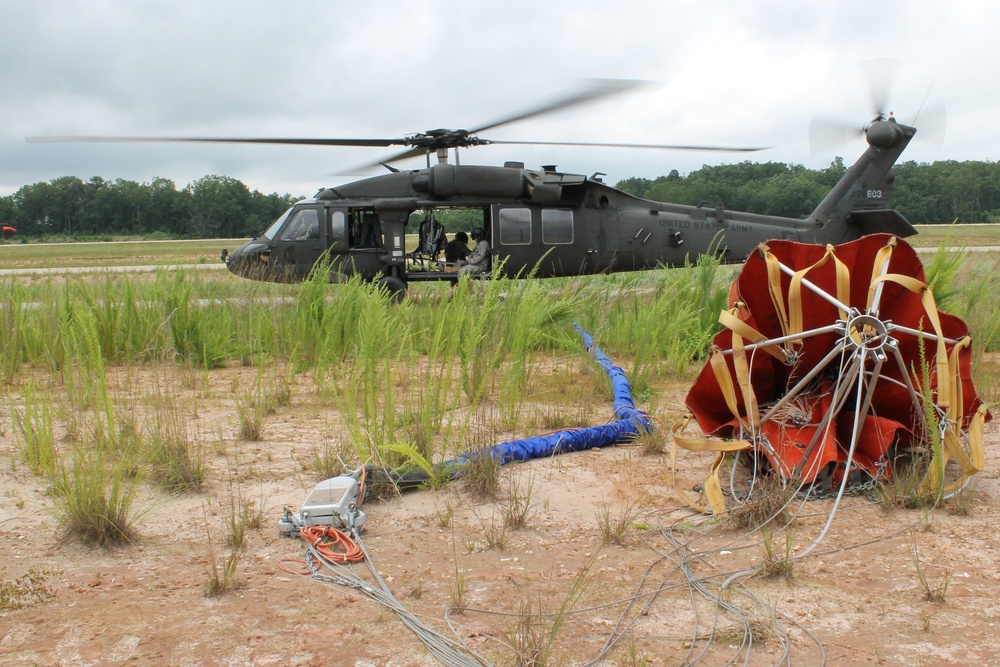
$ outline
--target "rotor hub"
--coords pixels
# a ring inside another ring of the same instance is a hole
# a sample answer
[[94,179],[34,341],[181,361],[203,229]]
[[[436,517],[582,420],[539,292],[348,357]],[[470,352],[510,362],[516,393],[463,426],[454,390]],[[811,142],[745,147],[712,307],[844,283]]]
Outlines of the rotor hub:
[[846,326],[847,342],[850,347],[856,350],[867,350],[880,353],[893,340],[889,334],[887,323],[870,314],[856,314],[848,319]]
[[488,143],[469,131],[461,129],[449,129],[442,128],[406,136],[406,145],[431,151],[442,149],[460,148],[479,145]]
[[894,117],[891,114],[888,119],[884,120],[880,117],[871,123],[866,130],[866,137],[869,145],[877,148],[888,149],[894,148],[900,145],[907,136],[912,136],[913,132],[913,128],[905,128],[897,123]]

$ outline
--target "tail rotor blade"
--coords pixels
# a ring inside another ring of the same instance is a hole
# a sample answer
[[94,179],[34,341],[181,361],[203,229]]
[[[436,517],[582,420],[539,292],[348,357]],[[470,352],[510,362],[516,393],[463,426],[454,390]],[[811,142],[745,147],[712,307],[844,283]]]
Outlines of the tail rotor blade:
[[810,136],[809,143],[812,154],[816,155],[827,154],[833,149],[837,148],[857,138],[863,134],[864,128],[854,124],[849,124],[842,121],[824,117],[814,117],[810,124]]
[[866,80],[874,118],[883,120],[889,115],[887,107],[889,94],[893,82],[894,82],[899,65],[899,60],[890,58],[868,60],[862,64],[862,73]]

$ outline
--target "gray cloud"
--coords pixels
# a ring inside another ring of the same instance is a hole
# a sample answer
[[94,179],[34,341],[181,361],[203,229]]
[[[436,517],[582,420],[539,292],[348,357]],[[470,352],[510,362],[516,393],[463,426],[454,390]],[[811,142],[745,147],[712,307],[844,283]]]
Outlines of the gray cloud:
[[[279,3],[260,1],[45,1],[0,4],[0,195],[26,184],[68,175],[149,181],[160,175],[183,185],[210,172],[234,176],[256,189],[306,195],[346,179],[335,174],[393,152],[373,149],[166,145],[27,144],[27,135],[82,134],[244,136],[389,137],[435,128],[477,126],[568,92],[581,77],[608,77],[656,80],[660,85],[592,106],[497,129],[488,136],[496,139],[767,145],[775,148],[750,158],[826,166],[838,153],[850,162],[864,149],[861,142],[812,156],[808,144],[809,119],[816,113],[864,123],[869,106],[858,64],[886,55],[901,60],[890,103],[901,119],[908,122],[922,105],[948,104],[948,132],[943,142],[914,143],[903,159],[997,159],[998,52],[993,46],[997,9],[974,2],[795,3],[599,2],[464,2],[456,0]],[[532,165],[551,163],[578,173],[606,172],[610,181],[633,176],[655,177],[676,169],[686,173],[705,164],[742,161],[747,156],[576,148],[495,146],[464,155],[463,162],[493,163],[516,158]]]

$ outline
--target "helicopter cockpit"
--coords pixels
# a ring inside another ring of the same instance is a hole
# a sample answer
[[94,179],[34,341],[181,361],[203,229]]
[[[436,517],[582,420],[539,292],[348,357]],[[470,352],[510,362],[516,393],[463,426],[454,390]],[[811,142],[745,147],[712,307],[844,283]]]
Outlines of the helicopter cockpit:
[[392,276],[406,281],[457,279],[458,263],[444,261],[443,252],[445,245],[460,231],[467,235],[477,228],[489,235],[490,206],[455,206],[415,208],[392,212],[388,220],[374,205],[346,206],[316,199],[299,201],[255,238],[223,257],[231,271],[240,275],[261,279],[294,282],[305,279],[326,259],[330,265],[330,280],[336,282],[358,274],[369,280]]

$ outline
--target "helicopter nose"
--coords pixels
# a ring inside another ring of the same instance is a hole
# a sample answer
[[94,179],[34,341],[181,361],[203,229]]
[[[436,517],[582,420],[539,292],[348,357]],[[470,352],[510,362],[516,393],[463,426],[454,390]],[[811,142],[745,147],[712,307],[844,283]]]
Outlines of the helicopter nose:
[[241,275],[244,261],[243,253],[241,252],[241,248],[237,248],[230,252],[226,249],[223,249],[220,258],[225,264],[227,269],[231,272],[237,275]]

